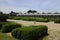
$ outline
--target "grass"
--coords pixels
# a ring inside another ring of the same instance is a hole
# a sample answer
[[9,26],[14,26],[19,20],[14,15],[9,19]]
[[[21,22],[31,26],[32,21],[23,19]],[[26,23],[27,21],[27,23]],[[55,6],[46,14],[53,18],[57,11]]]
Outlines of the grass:
[[1,32],[1,29],[0,32],[0,40],[18,40],[5,34]]
[[5,33],[0,33],[0,40],[18,40],[14,38],[4,34]]

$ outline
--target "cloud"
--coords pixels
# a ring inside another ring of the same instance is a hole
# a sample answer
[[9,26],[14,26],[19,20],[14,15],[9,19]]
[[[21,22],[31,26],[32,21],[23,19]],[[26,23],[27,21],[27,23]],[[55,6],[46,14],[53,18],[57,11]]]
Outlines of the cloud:
[[31,9],[40,11],[45,12],[50,12],[48,11],[53,12],[57,11],[60,12],[60,0],[0,0],[0,10],[4,11],[5,12],[10,12],[11,10],[16,11],[25,11]]
[[6,13],[4,12],[9,13],[10,11],[19,12],[25,12],[29,9],[28,8],[20,7],[8,6],[2,7],[4,6],[0,6],[0,11],[4,11],[2,12]]

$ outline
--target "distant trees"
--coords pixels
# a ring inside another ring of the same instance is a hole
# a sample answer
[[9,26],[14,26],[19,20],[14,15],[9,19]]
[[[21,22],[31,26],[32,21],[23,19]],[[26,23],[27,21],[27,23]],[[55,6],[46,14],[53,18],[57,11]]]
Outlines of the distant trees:
[[52,14],[50,11],[48,14]]
[[33,10],[33,13],[37,13],[37,11]]
[[56,14],[60,14],[57,12],[53,13]]
[[0,10],[0,15],[3,14],[2,10],[1,12]]
[[28,10],[27,13],[32,13],[32,10]]
[[18,13],[12,11],[8,14],[11,16],[16,16]]
[[42,12],[42,14],[47,14],[44,12]]
[[28,10],[27,13],[37,13],[37,11],[35,10]]
[[6,21],[7,17],[3,12],[0,12],[0,22],[6,22],[7,20]]

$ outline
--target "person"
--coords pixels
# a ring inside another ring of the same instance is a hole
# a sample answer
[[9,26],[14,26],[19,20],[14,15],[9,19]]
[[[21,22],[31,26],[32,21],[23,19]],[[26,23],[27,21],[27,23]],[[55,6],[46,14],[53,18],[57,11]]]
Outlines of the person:
[[34,21],[34,24],[36,24],[36,21]]

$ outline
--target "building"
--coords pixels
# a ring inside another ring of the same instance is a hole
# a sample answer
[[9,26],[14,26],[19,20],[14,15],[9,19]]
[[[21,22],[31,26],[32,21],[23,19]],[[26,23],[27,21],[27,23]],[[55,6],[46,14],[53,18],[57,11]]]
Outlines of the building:
[[41,16],[45,17],[49,16],[60,17],[60,13],[33,13],[35,14],[31,13],[21,13],[17,16],[28,16],[37,17],[41,17]]

